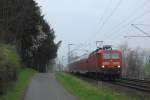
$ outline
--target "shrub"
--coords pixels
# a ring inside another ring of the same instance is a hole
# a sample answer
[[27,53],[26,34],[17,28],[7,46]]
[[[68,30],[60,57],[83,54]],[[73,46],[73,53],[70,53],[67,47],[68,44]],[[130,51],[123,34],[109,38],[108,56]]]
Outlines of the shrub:
[[146,74],[150,79],[150,61],[146,66]]
[[2,90],[6,90],[4,88],[6,87],[3,87],[7,85],[6,84],[12,81],[17,79],[17,75],[19,68],[20,64],[20,60],[18,55],[17,54],[15,47],[8,44],[0,44],[0,90],[1,88],[0,93]]

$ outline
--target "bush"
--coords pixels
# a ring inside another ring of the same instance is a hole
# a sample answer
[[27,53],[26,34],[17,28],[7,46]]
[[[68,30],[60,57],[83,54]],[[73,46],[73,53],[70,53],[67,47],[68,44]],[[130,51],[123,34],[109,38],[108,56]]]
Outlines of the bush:
[[7,44],[0,44],[0,90],[1,88],[0,92],[2,92],[4,89],[5,91],[4,86],[6,86],[6,83],[8,83],[12,81],[17,79],[17,75],[19,68],[20,64],[20,60],[18,55],[17,54],[15,47]]
[[149,79],[150,77],[150,61],[146,66],[146,74],[148,77]]
[[11,83],[11,87],[10,85],[9,88],[7,90],[7,94],[0,96],[0,100],[22,100],[22,95],[23,97],[26,88],[31,78],[36,72],[35,70],[24,68],[25,69],[20,69],[19,73],[18,74],[18,80],[14,82]]

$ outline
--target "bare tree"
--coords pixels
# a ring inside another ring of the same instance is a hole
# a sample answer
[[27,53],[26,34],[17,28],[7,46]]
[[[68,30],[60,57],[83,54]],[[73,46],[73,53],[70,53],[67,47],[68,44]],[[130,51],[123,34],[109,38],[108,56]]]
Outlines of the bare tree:
[[125,43],[119,46],[119,47],[122,51],[122,62],[123,60],[122,67],[123,65],[122,70],[122,77],[126,78],[128,73],[127,72],[127,65],[126,60],[129,49],[130,50],[126,41]]
[[133,49],[129,48],[127,43],[125,43],[119,47],[122,49],[122,55],[123,63],[122,67],[123,65],[122,70],[122,77],[127,78],[142,79],[144,78],[145,74],[145,68],[144,57],[145,57],[143,53],[143,50],[138,47],[135,49]]
[[142,55],[143,55],[143,59],[145,67],[145,76],[146,78],[150,78],[150,50],[143,50]]
[[140,79],[144,77],[144,72],[143,61],[142,57],[143,58],[140,53],[136,50],[133,50],[129,52],[127,58],[126,57],[127,63],[126,61],[127,65],[127,70],[128,74],[127,74],[129,78],[135,78]]

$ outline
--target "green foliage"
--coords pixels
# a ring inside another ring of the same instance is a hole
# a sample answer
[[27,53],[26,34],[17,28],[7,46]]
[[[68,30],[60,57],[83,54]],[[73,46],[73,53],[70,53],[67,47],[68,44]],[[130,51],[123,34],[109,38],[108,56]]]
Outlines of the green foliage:
[[20,71],[19,74],[18,80],[12,84],[12,86],[8,88],[8,90],[7,94],[6,94],[2,96],[0,96],[0,100],[21,100],[21,96],[22,96],[24,91],[27,86],[28,83],[30,79],[33,75],[35,72],[34,70],[28,69],[24,69]]
[[3,42],[12,44],[16,45],[16,46],[21,58],[21,60],[25,65],[26,66],[36,69],[42,72],[45,72],[46,66],[49,62],[50,60],[54,59],[57,55],[57,50],[60,44],[60,41],[59,43],[55,43],[54,41],[55,37],[55,32],[45,20],[43,15],[41,14],[40,9],[40,8],[35,1],[36,0],[0,0],[0,20],[2,21],[0,24],[0,41],[4,41]]
[[150,61],[146,66],[146,74],[149,75],[150,75]]
[[76,96],[79,97],[79,100],[134,100],[134,98],[132,98],[132,99],[121,93],[119,93],[109,88],[105,87],[100,87],[98,88],[91,85],[87,83],[72,76],[67,74],[62,73],[58,73],[57,72],[56,77],[64,86],[66,88],[70,91]]
[[20,65],[20,59],[16,51],[15,47],[7,44],[0,44],[0,71],[7,71],[5,72],[12,71],[17,71],[19,69]]
[[0,63],[1,62],[0,64],[4,65],[6,69],[6,65],[8,68],[9,70],[10,68],[10,70],[14,68],[18,68],[20,65],[20,60],[18,55],[14,46],[7,44],[0,44],[0,53],[1,51],[0,56],[0,61],[1,59]]
[[20,59],[16,52],[15,47],[7,44],[0,44],[0,92],[2,92],[1,88],[2,90],[2,87],[5,91],[5,87],[3,87],[7,85],[6,84],[12,81],[17,79],[17,75],[20,65]]

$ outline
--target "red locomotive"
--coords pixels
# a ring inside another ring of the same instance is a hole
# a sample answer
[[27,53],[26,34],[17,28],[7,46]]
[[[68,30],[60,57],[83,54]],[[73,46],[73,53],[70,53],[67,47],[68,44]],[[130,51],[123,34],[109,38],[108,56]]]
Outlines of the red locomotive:
[[120,78],[121,76],[122,60],[122,54],[120,50],[112,50],[111,46],[106,45],[108,46],[103,46],[103,48],[100,48],[91,53],[88,57],[75,61],[74,62],[70,64],[69,69],[69,71],[75,73],[79,73],[91,75],[96,76],[103,79],[113,79]]

